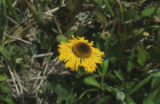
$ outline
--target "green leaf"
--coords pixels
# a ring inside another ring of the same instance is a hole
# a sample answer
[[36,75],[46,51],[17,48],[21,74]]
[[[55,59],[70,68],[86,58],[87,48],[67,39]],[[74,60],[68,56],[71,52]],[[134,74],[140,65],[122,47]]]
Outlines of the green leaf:
[[132,49],[131,54],[129,58],[131,59],[129,60],[133,60],[135,56],[136,49],[135,45]]
[[94,92],[98,90],[99,89],[87,89],[89,90],[85,90],[79,97],[79,99],[80,99],[86,94],[90,92]]
[[[140,17],[135,8],[130,8],[130,10],[129,8],[125,14],[124,14],[126,19],[128,20],[131,19],[136,20],[140,19]],[[130,5],[131,5],[131,4],[130,3]]]
[[109,59],[105,59],[107,60],[104,60],[103,65],[103,73],[106,74],[107,73],[108,67]]
[[103,13],[103,12],[97,9],[96,9],[92,11],[94,12],[93,13],[96,17],[98,22],[102,24],[105,24],[107,21],[106,17]]
[[67,90],[68,89],[66,89],[59,84],[57,84],[55,88],[55,91],[58,97],[57,99],[57,103],[60,104],[62,104],[60,103],[64,100],[67,100],[69,96],[69,94]]
[[8,104],[16,104],[12,101],[13,100],[7,97],[3,98],[1,98],[2,100]]
[[157,78],[153,78],[151,84],[151,88],[155,88],[159,86],[160,86],[160,77],[155,77]]
[[112,8],[109,2],[107,1],[109,0],[104,0],[104,2],[112,16],[114,16],[115,15],[113,10],[112,9]]
[[160,8],[158,8],[157,13],[157,17],[160,18]]
[[160,98],[159,100],[160,97],[160,93],[159,95],[160,92],[160,91],[159,91],[154,98],[153,101],[155,104],[160,104]]
[[[144,99],[143,104],[152,104],[155,102],[153,101],[156,95],[159,94],[160,94],[160,87],[158,87],[158,88],[153,91],[154,92],[149,93],[147,97]],[[158,104],[158,103],[154,103],[156,104]]]
[[134,67],[134,63],[133,65],[132,61],[128,61],[127,71],[130,72],[131,72],[131,71]]
[[159,78],[160,76],[160,72],[156,72],[156,73],[151,74],[151,77]]
[[120,70],[118,71],[114,70],[114,73],[119,80],[124,81],[125,80]]
[[126,99],[124,100],[128,103],[126,104],[136,104],[132,98],[128,95],[126,95]]
[[0,88],[1,94],[8,94],[10,91],[10,89],[8,85],[4,82],[3,82],[1,83],[0,84]]
[[90,77],[85,78],[84,80],[85,84],[93,86],[100,88],[100,85],[95,78],[90,76]]
[[7,77],[6,75],[0,75],[0,81],[4,81],[8,78]]
[[57,40],[58,42],[67,41],[67,38],[59,34],[57,37]]
[[0,53],[3,57],[4,55],[4,58],[8,60],[9,58],[8,52],[1,46],[0,47]]
[[138,83],[137,86],[132,89],[129,93],[129,95],[133,93],[143,86],[149,81],[150,81],[151,77],[152,76],[149,76],[147,77],[143,80]]
[[151,16],[151,15],[154,11],[154,7],[149,7],[151,8],[147,8],[142,11],[141,10],[141,15],[145,17],[146,16]]
[[138,59],[137,60],[139,64],[143,66],[147,58],[147,53],[142,47],[138,46],[137,45],[138,55]]
[[[117,94],[119,98],[119,93],[122,93],[119,88],[114,87],[110,86],[106,86],[106,90],[110,92],[116,97],[117,97]],[[124,96],[123,95],[123,97],[124,97]]]
[[160,77],[160,72],[156,72],[156,73],[151,74],[145,78],[145,79],[140,81],[137,85],[137,86],[132,89],[129,93],[129,95],[130,95],[136,91],[143,86],[148,82],[149,82],[152,77]]

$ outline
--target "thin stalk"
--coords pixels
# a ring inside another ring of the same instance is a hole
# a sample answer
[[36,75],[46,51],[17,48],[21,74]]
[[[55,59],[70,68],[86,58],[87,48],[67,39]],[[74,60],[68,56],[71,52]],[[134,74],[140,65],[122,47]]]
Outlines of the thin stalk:
[[55,23],[59,33],[64,37],[64,36],[60,27],[60,25],[58,21],[54,15],[53,14],[53,19]]
[[114,16],[115,15],[108,1],[109,0],[104,0],[104,2],[106,5],[108,9],[112,16]]
[[121,21],[124,22],[124,13],[123,15],[124,11],[122,5],[120,1],[121,0],[117,0],[118,3],[120,7],[121,17]]

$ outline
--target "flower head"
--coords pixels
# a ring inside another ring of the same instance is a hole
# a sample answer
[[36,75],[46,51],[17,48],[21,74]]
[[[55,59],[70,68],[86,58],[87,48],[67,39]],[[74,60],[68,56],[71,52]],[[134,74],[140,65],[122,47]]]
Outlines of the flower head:
[[72,39],[67,42],[61,42],[60,45],[58,45],[59,48],[58,49],[60,56],[59,54],[59,59],[60,61],[64,61],[66,63],[65,66],[65,67],[70,68],[74,71],[77,71],[79,66],[80,66],[84,67],[85,71],[92,72],[94,72],[96,69],[96,63],[102,63],[103,59],[101,57],[104,53],[102,52],[98,49],[93,47],[93,40],[92,42],[88,42],[88,40],[85,40],[84,37],[80,37],[74,38],[76,37],[72,36],[73,39]]

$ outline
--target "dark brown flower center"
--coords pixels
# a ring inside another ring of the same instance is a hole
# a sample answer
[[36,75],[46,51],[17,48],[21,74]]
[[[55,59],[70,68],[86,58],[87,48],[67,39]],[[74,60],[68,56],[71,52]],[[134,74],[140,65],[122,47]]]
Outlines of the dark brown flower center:
[[90,56],[92,52],[91,48],[88,44],[83,42],[78,42],[80,43],[75,44],[72,49],[75,55],[82,58],[86,58]]

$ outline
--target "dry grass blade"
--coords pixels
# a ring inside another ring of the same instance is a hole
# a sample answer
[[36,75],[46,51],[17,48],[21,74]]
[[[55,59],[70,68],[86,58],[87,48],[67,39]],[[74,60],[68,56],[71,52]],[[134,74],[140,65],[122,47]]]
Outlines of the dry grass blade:
[[12,71],[11,70],[10,66],[8,66],[9,71],[11,76],[16,89],[17,95],[20,95],[20,92],[17,84],[14,76]]

